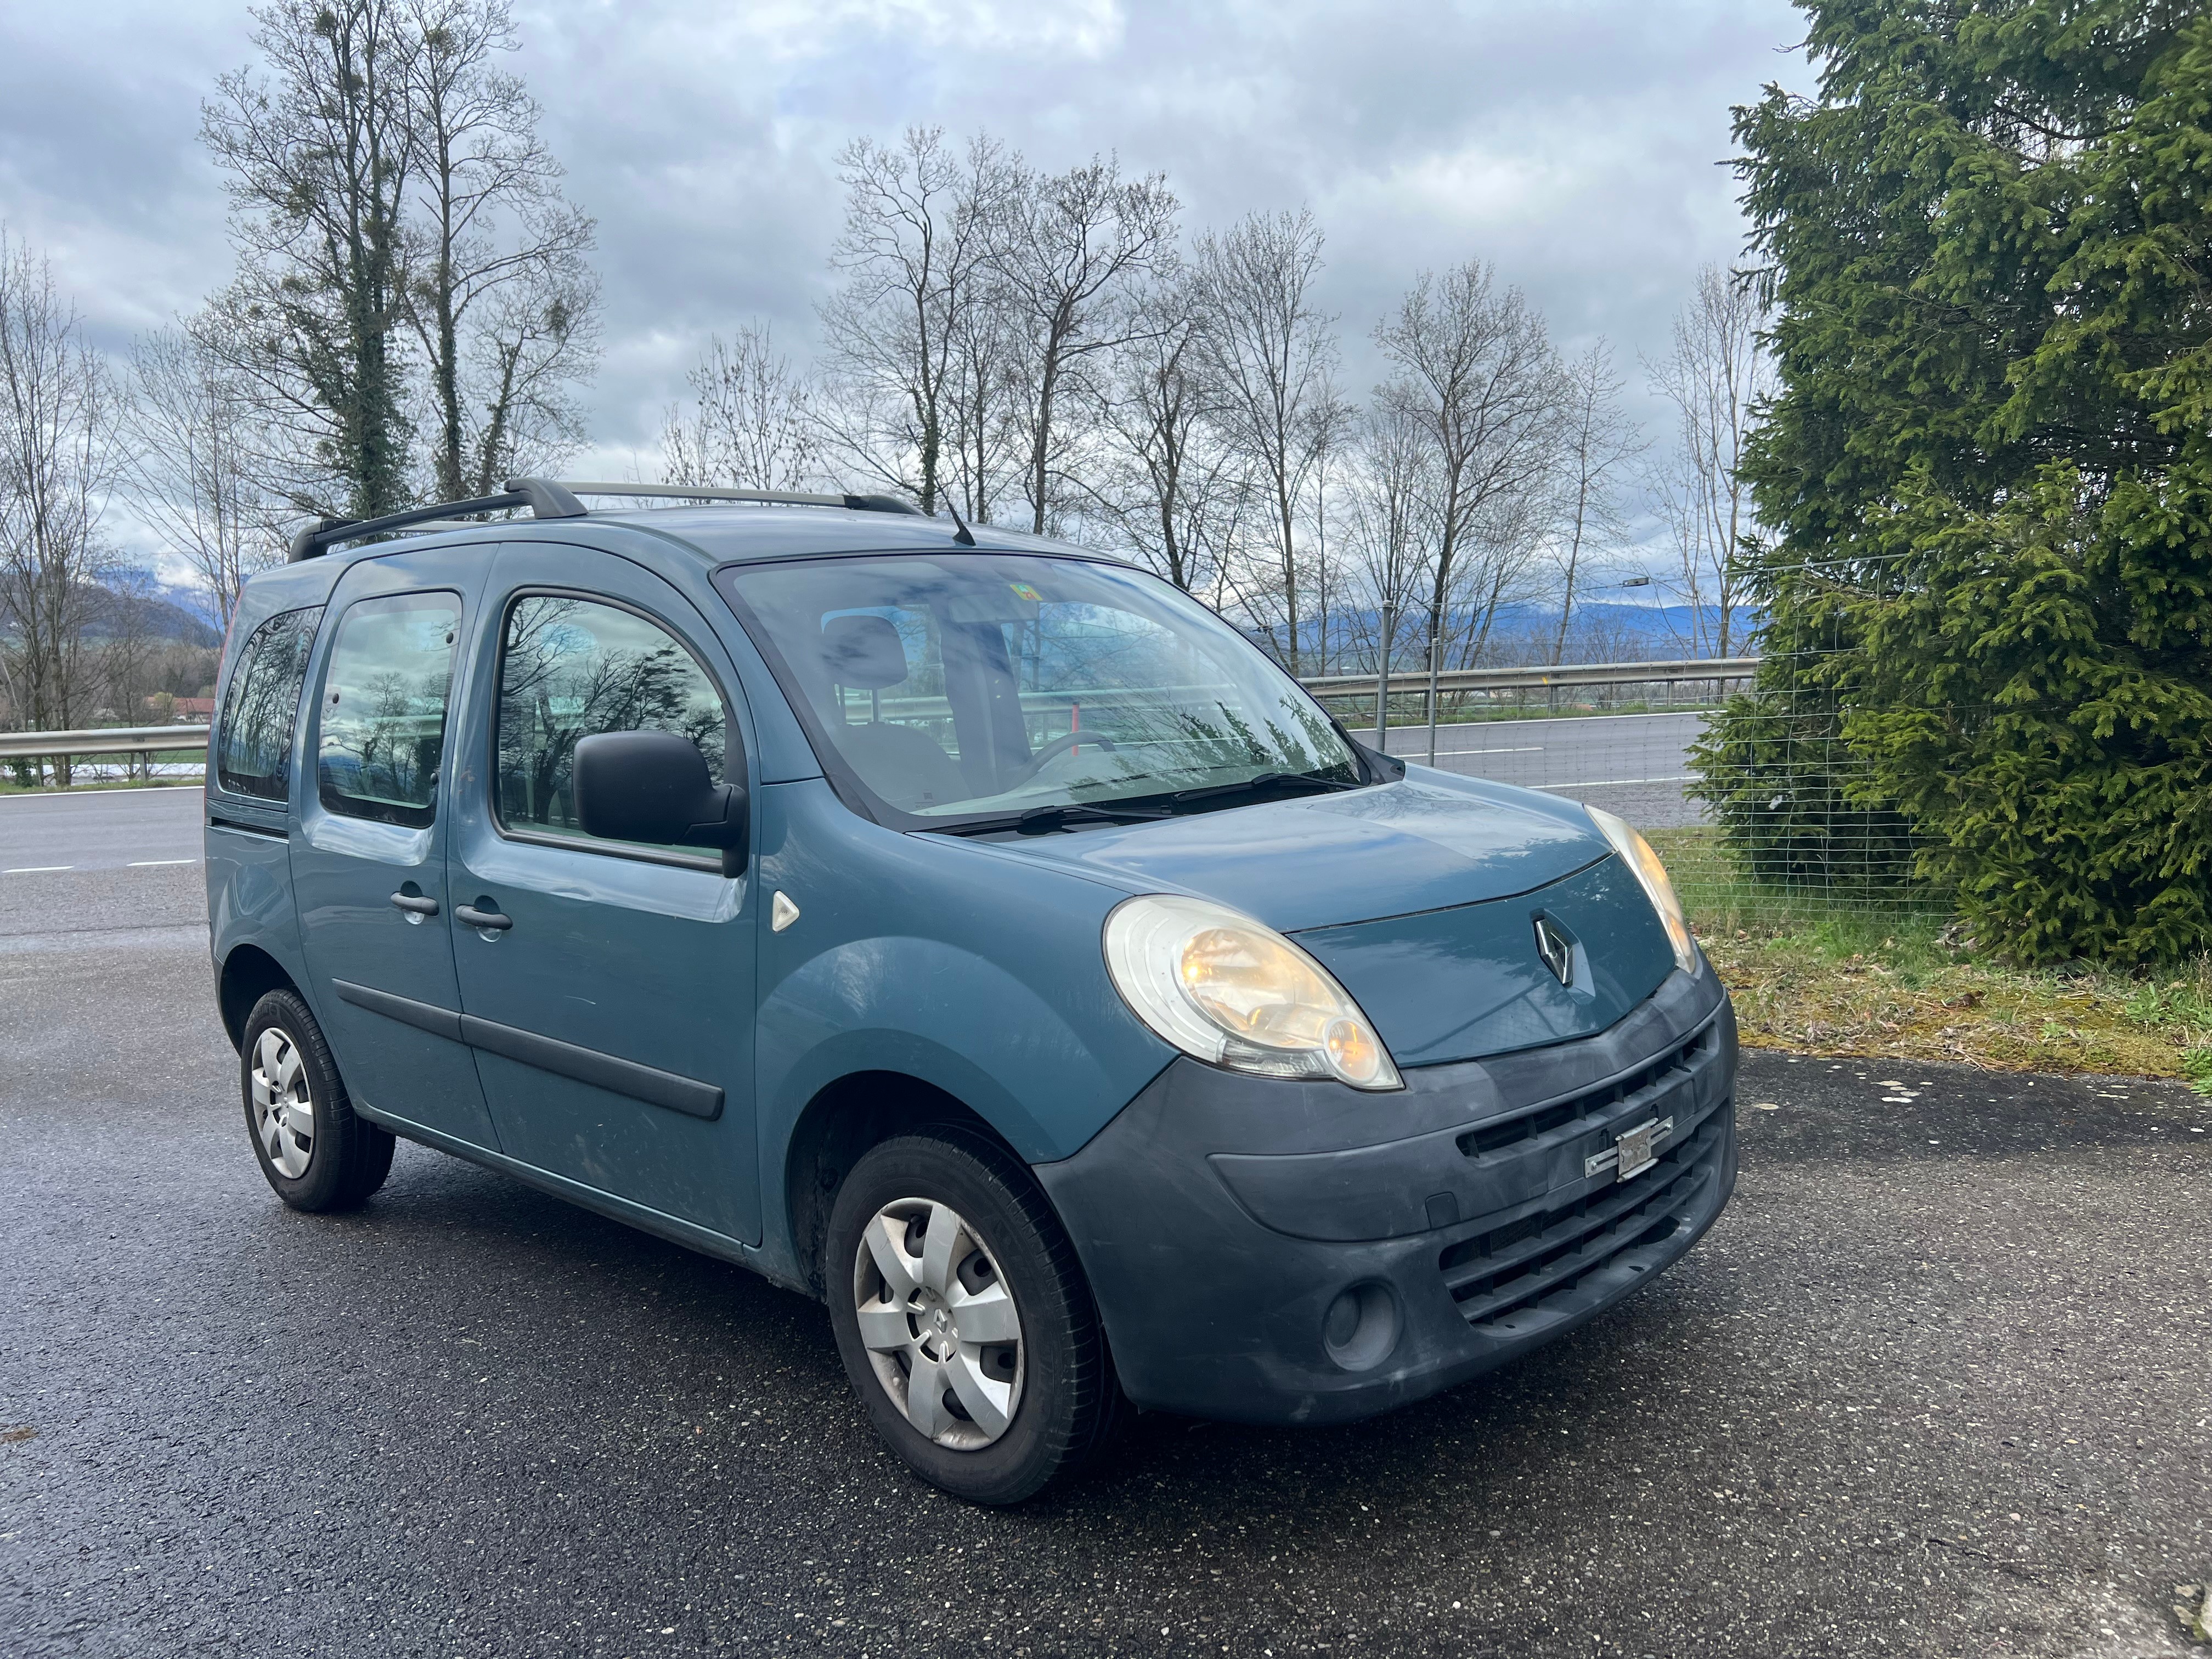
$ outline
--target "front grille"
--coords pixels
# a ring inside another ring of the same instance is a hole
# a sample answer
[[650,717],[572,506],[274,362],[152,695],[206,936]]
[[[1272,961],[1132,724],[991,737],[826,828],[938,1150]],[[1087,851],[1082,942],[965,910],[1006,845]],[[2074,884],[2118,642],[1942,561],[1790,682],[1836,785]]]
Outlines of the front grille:
[[1528,1144],[1588,1119],[1593,1122],[1573,1128],[1574,1133],[1615,1114],[1613,1109],[1631,1097],[1675,1087],[1709,1065],[1718,1047],[1718,1024],[1711,1022],[1695,1036],[1632,1072],[1566,1099],[1482,1125],[1457,1137],[1460,1151],[1471,1158],[1498,1154],[1514,1155],[1528,1149]]
[[1665,1240],[1683,1226],[1719,1176],[1722,1143],[1731,1115],[1725,1101],[1692,1133],[1668,1145],[1654,1169],[1626,1182],[1610,1182],[1577,1199],[1455,1243],[1440,1253],[1439,1268],[1459,1310],[1471,1326],[1516,1335],[1549,1304],[1570,1297],[1582,1280],[1612,1267],[1642,1272],[1650,1265],[1633,1254]]

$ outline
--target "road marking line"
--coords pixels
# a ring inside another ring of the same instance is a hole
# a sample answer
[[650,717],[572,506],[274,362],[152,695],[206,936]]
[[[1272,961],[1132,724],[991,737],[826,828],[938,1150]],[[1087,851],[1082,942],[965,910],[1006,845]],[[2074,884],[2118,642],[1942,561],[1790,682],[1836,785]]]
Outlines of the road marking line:
[[126,867],[153,867],[200,863],[200,859],[190,858],[133,861]]
[[1534,784],[1526,787],[1544,790],[1555,790],[1571,788],[1584,788],[1682,782],[1694,780],[1690,775],[1666,777]]
[[70,871],[74,866],[25,866],[11,868],[0,872],[6,874],[55,872]]
[[1543,744],[1522,747],[1452,750],[1438,749],[1438,757],[1468,755],[1530,753],[1545,751]]

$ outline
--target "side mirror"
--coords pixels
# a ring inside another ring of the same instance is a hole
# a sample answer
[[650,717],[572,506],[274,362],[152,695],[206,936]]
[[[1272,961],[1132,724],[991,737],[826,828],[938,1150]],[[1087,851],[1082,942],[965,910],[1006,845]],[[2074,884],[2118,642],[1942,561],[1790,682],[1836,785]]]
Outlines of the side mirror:
[[657,731],[630,731],[589,735],[577,743],[571,782],[579,819],[586,835],[614,840],[720,849],[725,876],[737,876],[744,871],[748,823],[749,794],[743,786],[713,783],[704,758],[690,740],[677,733]]

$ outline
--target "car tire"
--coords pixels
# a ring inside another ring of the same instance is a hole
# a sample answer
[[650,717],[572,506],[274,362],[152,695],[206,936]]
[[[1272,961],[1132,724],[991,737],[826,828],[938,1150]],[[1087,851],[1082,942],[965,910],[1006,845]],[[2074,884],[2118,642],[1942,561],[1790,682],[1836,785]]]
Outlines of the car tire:
[[287,1206],[304,1212],[326,1212],[356,1206],[383,1186],[391,1169],[395,1137],[356,1115],[319,1026],[302,1000],[292,990],[275,990],[262,996],[248,1016],[240,1051],[240,1084],[246,1124],[258,1161],[270,1187]]
[[[921,1477],[959,1498],[988,1506],[1018,1504],[1089,1460],[1107,1440],[1126,1409],[1093,1301],[1071,1243],[1024,1167],[981,1133],[950,1127],[884,1140],[860,1158],[840,1186],[826,1231],[823,1276],[835,1334],[847,1370],[878,1435]],[[1007,1311],[995,1304],[994,1285],[1011,1297],[1015,1344],[971,1341],[1006,1335]],[[946,1385],[933,1401],[911,1386],[918,1374]],[[951,1243],[933,1254],[927,1238],[940,1225]],[[903,1251],[885,1275],[882,1253]],[[942,1332],[928,1328],[940,1308],[946,1316]],[[992,1415],[1012,1395],[1002,1427]]]

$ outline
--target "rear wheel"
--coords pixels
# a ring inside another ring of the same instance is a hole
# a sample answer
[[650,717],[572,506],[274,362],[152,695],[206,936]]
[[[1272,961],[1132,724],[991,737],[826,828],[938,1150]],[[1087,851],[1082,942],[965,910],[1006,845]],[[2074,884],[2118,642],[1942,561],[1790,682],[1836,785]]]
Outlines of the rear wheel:
[[889,1446],[925,1479],[961,1498],[994,1505],[1019,1503],[1085,1460],[1111,1429],[1120,1394],[1087,1285],[1065,1235],[1020,1164],[983,1137],[951,1129],[887,1140],[864,1155],[848,1175],[834,1205],[826,1242],[830,1306],[842,1357],[875,1427]]
[[356,1115],[313,1016],[295,992],[279,989],[263,995],[247,1018],[241,1050],[241,1089],[247,1126],[264,1176],[283,1203],[297,1210],[317,1212],[350,1207],[380,1189],[390,1172],[395,1138]]

